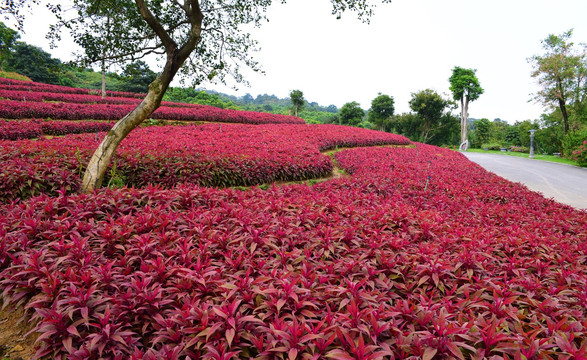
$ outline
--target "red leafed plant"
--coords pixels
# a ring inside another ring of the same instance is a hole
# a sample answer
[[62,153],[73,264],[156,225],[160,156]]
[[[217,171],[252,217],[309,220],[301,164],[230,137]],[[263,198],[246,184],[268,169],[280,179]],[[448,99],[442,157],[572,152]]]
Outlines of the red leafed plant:
[[[185,182],[207,186],[245,186],[282,181],[302,180],[326,176],[332,172],[333,164],[328,156],[322,155],[320,151],[342,146],[354,146],[396,144],[409,144],[409,140],[402,136],[334,125],[264,125],[209,124],[205,125],[177,127],[173,126],[140,128],[133,131],[121,145],[105,183],[108,184],[113,177],[122,178],[127,186],[143,187],[149,184],[169,188]],[[0,200],[5,202],[18,198],[23,199],[42,193],[56,195],[58,191],[75,192],[79,187],[79,179],[90,156],[100,140],[102,135],[83,134],[38,141],[0,142],[0,159],[4,165],[0,172],[5,180],[0,185]]]
[[[0,216],[0,280],[3,302],[25,305],[37,324],[39,355],[60,358],[201,359],[447,359],[451,358],[564,359],[585,358],[587,318],[587,214],[544,197],[483,170],[458,153],[417,143],[414,147],[375,147],[342,150],[333,155],[338,165],[352,175],[308,186],[301,184],[253,188],[246,191],[182,184],[167,190],[160,187],[103,189],[91,195],[46,194],[2,205]],[[373,133],[349,133],[337,126],[266,125],[244,129],[242,125],[217,127],[211,126],[182,129],[191,142],[183,142],[181,133],[163,129],[144,130],[143,138],[160,145],[160,153],[178,157],[167,164],[150,149],[143,156],[121,147],[119,164],[136,159],[136,169],[165,169],[170,175],[189,156],[218,160],[209,167],[221,170],[254,159],[285,165],[316,164],[320,149],[348,144],[364,145],[381,144],[391,139],[370,137]],[[41,141],[37,149],[16,141],[2,147],[24,159],[44,156],[69,144],[88,142],[88,135],[75,135],[56,141]],[[214,135],[223,152],[206,142],[210,137],[198,138],[198,131]],[[250,148],[232,149],[228,143],[243,144],[248,133]],[[262,176],[267,169],[253,168],[256,176]],[[148,159],[160,165],[149,168]],[[165,142],[175,136],[179,142]]]

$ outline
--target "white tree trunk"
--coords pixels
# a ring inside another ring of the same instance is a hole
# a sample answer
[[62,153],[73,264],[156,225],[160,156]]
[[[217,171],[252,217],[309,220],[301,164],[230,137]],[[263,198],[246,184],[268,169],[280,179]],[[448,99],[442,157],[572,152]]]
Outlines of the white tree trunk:
[[102,99],[105,99],[106,97],[106,76],[105,63],[103,58],[102,61],[102,82],[101,93]]
[[468,118],[468,107],[469,99],[467,95],[466,96],[465,94],[461,100],[461,145],[465,143],[467,140]]

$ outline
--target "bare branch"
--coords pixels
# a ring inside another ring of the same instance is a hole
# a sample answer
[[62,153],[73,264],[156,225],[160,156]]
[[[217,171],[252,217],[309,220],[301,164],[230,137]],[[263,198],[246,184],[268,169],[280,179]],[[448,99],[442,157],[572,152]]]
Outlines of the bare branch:
[[147,23],[154,31],[160,39],[168,54],[172,54],[177,48],[177,44],[170,36],[166,30],[151,12],[143,0],[135,0],[136,5],[139,9],[140,14]]
[[198,0],[190,0],[190,6],[191,10],[188,14],[189,22],[190,20],[191,28],[188,37],[186,41],[179,51],[178,56],[183,59],[187,59],[200,40],[201,38],[202,25],[203,15],[200,8]]

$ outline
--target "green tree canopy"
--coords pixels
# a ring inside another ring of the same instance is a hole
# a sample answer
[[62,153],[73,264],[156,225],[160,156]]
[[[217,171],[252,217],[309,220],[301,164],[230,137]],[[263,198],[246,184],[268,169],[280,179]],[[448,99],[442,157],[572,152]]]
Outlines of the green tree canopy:
[[452,102],[444,98],[436,92],[430,89],[427,89],[416,93],[412,93],[412,97],[409,103],[410,108],[417,114],[420,119],[418,129],[420,133],[419,136],[419,141],[427,143],[437,134],[440,129],[446,125],[444,116],[446,111],[451,109]]
[[12,55],[8,58],[7,67],[10,70],[27,76],[34,81],[52,84],[59,84],[59,78],[58,74],[61,66],[61,61],[57,59],[52,58],[50,54],[38,47],[21,42],[16,42],[13,48]]
[[456,101],[460,101],[466,99],[469,101],[476,101],[484,91],[480,85],[476,75],[476,69],[467,69],[456,66],[455,67],[449,80],[450,82],[450,89],[453,95],[453,99]]
[[6,62],[10,56],[14,46],[16,42],[21,36],[14,30],[7,27],[4,23],[0,22],[0,71],[4,71],[4,66]]
[[389,119],[393,116],[395,109],[394,104],[394,100],[391,96],[379,93],[377,97],[372,100],[371,107],[368,113],[368,117],[369,121],[375,125],[379,130],[384,131],[386,130],[386,125],[389,125]]
[[571,116],[582,117],[587,104],[587,44],[580,50],[570,40],[572,33],[572,29],[559,35],[550,34],[546,39],[542,40],[542,46],[545,52],[541,55],[536,55],[528,59],[533,68],[532,77],[537,79],[540,89],[534,96],[534,100],[547,106],[558,107],[562,116],[565,135],[570,129]]
[[328,105],[325,110],[327,112],[334,113],[338,113],[339,110],[335,105],[331,104],[332,105]]
[[290,93],[290,97],[295,116],[298,116],[298,112],[302,110],[304,106],[305,102],[304,96],[302,91],[298,90],[292,90]]
[[492,124],[488,119],[484,118],[481,119],[475,122],[475,132],[477,140],[480,144],[488,143],[491,139],[492,133],[492,128],[493,128]]
[[120,77],[124,80],[121,90],[138,93],[143,93],[147,91],[150,83],[154,81],[157,76],[155,72],[151,70],[145,62],[141,60],[136,60],[138,61],[126,65]]
[[355,101],[345,103],[342,107],[339,112],[339,118],[340,124],[345,125],[356,126],[360,124],[365,114],[364,110],[361,108],[359,103]]
[[466,151],[467,129],[468,124],[467,120],[468,116],[468,108],[469,102],[477,100],[484,91],[477,78],[475,69],[468,69],[455,66],[452,71],[452,75],[449,79],[451,92],[452,92],[454,101],[460,101],[461,107],[461,145]]

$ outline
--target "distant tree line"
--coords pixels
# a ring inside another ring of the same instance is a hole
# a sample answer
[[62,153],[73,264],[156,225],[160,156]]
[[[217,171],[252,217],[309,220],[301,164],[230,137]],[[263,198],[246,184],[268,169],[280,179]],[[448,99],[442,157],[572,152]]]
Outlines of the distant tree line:
[[[324,106],[306,100],[301,90],[292,90],[289,97],[283,98],[267,94],[236,96],[208,90],[178,87],[169,88],[163,100],[210,105],[215,107],[283,114],[296,114],[310,123],[331,123],[399,133],[415,141],[437,145],[452,146],[462,144],[464,135],[471,147],[482,148],[514,148],[518,151],[527,151],[530,139],[529,130],[536,130],[536,151],[546,153],[561,153],[568,157],[587,139],[587,46],[571,43],[572,29],[560,35],[550,35],[542,41],[544,53],[527,59],[533,67],[532,77],[536,79],[541,88],[532,98],[549,109],[539,119],[518,121],[511,125],[500,119],[468,119],[468,102],[476,100],[483,92],[474,70],[455,67],[449,80],[452,100],[428,88],[411,94],[409,105],[411,112],[395,115],[395,102],[392,96],[380,93],[372,101],[370,109],[364,110],[356,100],[345,103],[340,109],[333,105]],[[101,88],[102,77],[99,72],[60,61],[38,47],[21,42],[19,34],[0,22],[0,71],[22,74],[37,82],[95,89]],[[144,61],[140,60],[124,65],[120,73],[106,72],[106,89],[114,91],[144,92],[156,75]],[[460,119],[453,114],[460,102]]]
[[[65,63],[58,59],[53,58],[49,53],[38,47],[19,41],[20,35],[0,21],[0,72],[12,72],[24,75],[34,81],[51,84],[92,89],[101,89],[102,75],[90,68],[79,67],[71,63]],[[113,91],[124,91],[140,93],[146,92],[149,84],[154,80],[157,74],[151,70],[144,61],[139,60],[125,65],[120,73],[112,72],[106,73],[106,89]]]
[[509,124],[501,119],[481,119],[472,121],[469,139],[473,147],[491,149],[504,149],[517,151],[528,152],[530,144],[530,135],[529,130],[535,130],[535,152],[548,154],[559,153],[568,158],[573,158],[575,153],[587,139],[587,45],[576,45],[571,41],[572,29],[559,35],[550,34],[542,42],[544,53],[527,59],[533,68],[532,77],[538,81],[539,89],[533,96],[534,101],[543,105],[547,110],[539,119],[518,121],[513,124]]
[[[571,40],[573,29],[558,35],[550,34],[542,43],[544,54],[536,55],[528,59],[533,68],[532,77],[536,79],[540,88],[533,99],[547,108],[548,112],[542,115],[540,119],[521,123],[518,125],[527,127],[531,125],[536,129],[537,145],[544,147],[546,153],[556,149],[566,157],[573,158],[573,152],[578,150],[587,139],[587,44],[576,45]],[[584,160],[587,161],[587,154],[583,154]]]

